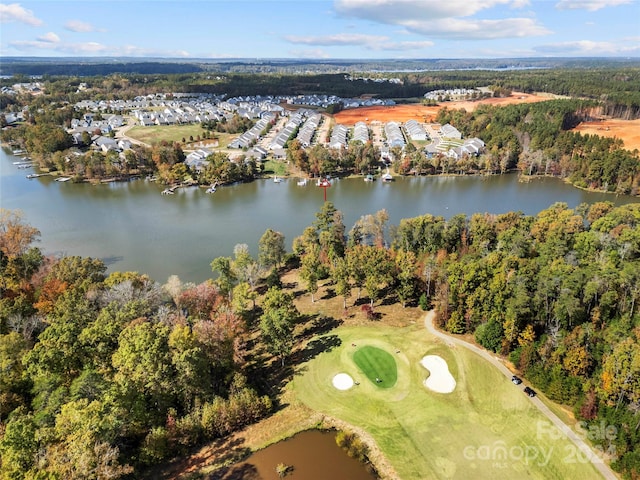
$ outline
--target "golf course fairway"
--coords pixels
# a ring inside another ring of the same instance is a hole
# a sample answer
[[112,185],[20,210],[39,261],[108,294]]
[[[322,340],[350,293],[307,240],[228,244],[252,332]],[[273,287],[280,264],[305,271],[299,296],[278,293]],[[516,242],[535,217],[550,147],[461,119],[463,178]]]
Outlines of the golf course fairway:
[[[539,412],[524,393],[490,363],[466,349],[446,346],[419,324],[400,328],[374,324],[370,326],[342,326],[328,334],[340,338],[339,345],[318,355],[306,363],[290,384],[297,399],[314,410],[347,423],[357,429],[366,431],[374,440],[395,471],[394,475],[403,480],[448,479],[565,479],[569,478],[592,479],[602,478],[586,457]],[[427,355],[437,355],[444,360],[456,382],[455,390],[450,393],[438,393],[427,388],[424,383],[430,373],[419,363]],[[370,375],[388,375],[376,369],[389,367],[363,366],[358,353],[364,351],[367,358],[387,358],[375,350],[380,350],[389,355],[396,367],[397,378],[393,384],[385,388],[370,379]],[[333,387],[332,380],[339,372],[353,377],[354,386],[346,391]]]

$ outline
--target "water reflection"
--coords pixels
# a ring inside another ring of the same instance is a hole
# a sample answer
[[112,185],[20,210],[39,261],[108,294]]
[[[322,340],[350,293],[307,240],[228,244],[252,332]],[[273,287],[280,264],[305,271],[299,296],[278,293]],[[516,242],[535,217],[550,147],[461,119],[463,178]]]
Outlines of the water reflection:
[[335,433],[310,430],[298,434],[291,438],[268,447],[253,454],[243,462],[235,465],[221,475],[213,478],[228,480],[276,480],[280,478],[276,472],[276,465],[283,464],[293,468],[284,478],[292,480],[325,480],[329,479],[370,480],[377,478],[361,463],[347,455],[335,442]]

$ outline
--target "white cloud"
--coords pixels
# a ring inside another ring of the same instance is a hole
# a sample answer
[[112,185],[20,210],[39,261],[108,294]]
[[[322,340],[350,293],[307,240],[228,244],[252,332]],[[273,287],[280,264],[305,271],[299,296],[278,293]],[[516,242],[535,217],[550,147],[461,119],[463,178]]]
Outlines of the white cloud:
[[291,43],[318,46],[360,46],[369,50],[384,51],[401,51],[421,49],[430,47],[434,45],[432,41],[411,41],[393,42],[389,37],[381,35],[353,34],[343,33],[339,34],[320,36],[288,36],[284,38]]
[[190,55],[188,51],[182,50],[161,50],[145,48],[132,45],[124,45],[126,46],[114,48],[116,52],[112,55],[121,56],[144,57],[189,57]]
[[494,7],[522,8],[528,4],[528,0],[447,0],[437,1],[415,0],[335,0],[335,9],[340,14],[381,23],[401,26],[410,32],[433,37],[464,39],[486,39],[524,37],[544,35],[551,33],[548,29],[538,23],[532,18],[490,18],[482,19],[472,18],[475,14]]
[[285,39],[291,43],[311,45],[333,46],[356,45],[367,45],[386,41],[389,37],[361,34],[334,34],[336,35],[314,36],[286,36]]
[[527,4],[520,0],[447,0],[440,1],[418,0],[336,0],[334,5],[337,12],[360,18],[364,18],[384,23],[394,23],[412,18],[414,19],[429,20],[456,17],[466,17],[496,6],[507,5],[515,7]]
[[42,37],[40,39],[33,41],[24,41],[22,40],[9,42],[10,46],[20,51],[45,50],[68,54],[107,54],[107,47],[101,44],[94,42],[70,43],[54,43],[49,40],[43,40]]
[[326,52],[321,49],[310,49],[306,50],[290,50],[288,53],[293,57],[297,58],[316,59],[325,59],[331,57]]
[[95,42],[81,42],[75,43],[65,42],[61,42],[57,35],[50,33],[38,38],[37,40],[22,40],[9,42],[9,46],[20,51],[30,51],[39,50],[69,55],[123,56],[138,57],[190,57],[189,52],[182,50],[157,50],[144,48],[132,45],[118,46],[110,46]]
[[617,6],[630,3],[634,0],[559,0],[556,6],[557,9],[562,10],[566,10],[585,9],[589,11],[596,11],[603,8]]
[[76,32],[80,32],[85,33],[83,32],[105,31],[97,28],[95,26],[89,23],[78,20],[70,20],[65,23],[64,28],[70,31]]
[[37,38],[38,41],[49,43],[56,43],[60,42],[60,37],[56,34],[53,32],[49,32]]
[[609,56],[628,55],[634,53],[640,52],[640,47],[637,43],[633,44],[625,44],[621,42],[599,42],[588,40],[582,40],[578,41],[561,42],[537,46],[533,48],[539,53],[560,56]]
[[0,3],[0,23],[16,22],[23,23],[33,26],[39,26],[43,25],[43,21],[35,17],[32,11],[25,9],[19,3],[8,4]]
[[514,18],[490,20],[479,20],[456,18],[450,18],[431,22],[407,20],[403,26],[412,32],[436,37],[473,40],[507,38],[517,38],[546,35],[552,32],[538,24],[534,20],[527,18]]

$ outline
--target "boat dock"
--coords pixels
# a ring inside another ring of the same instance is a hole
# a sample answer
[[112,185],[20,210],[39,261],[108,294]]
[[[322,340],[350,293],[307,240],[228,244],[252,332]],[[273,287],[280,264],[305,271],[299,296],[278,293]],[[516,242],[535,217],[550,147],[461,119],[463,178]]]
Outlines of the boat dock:
[[175,185],[165,189],[160,193],[163,195],[171,195],[175,194],[175,190],[176,190],[181,186],[179,185]]

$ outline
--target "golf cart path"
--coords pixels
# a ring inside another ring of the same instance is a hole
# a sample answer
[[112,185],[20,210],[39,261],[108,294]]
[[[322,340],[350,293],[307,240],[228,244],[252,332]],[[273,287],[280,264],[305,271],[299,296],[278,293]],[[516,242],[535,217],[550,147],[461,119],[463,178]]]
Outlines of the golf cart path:
[[[589,459],[594,466],[602,475],[606,480],[616,480],[619,478],[611,469],[596,453],[590,446],[556,415],[536,396],[531,399],[532,403],[563,433],[575,444],[578,449],[585,457]],[[429,332],[438,338],[442,339],[447,345],[452,346],[459,345],[467,349],[472,351],[488,361],[511,380],[513,374],[498,358],[487,351],[463,340],[444,333],[435,328],[433,322],[435,318],[435,310],[430,310],[425,317],[425,326]]]

